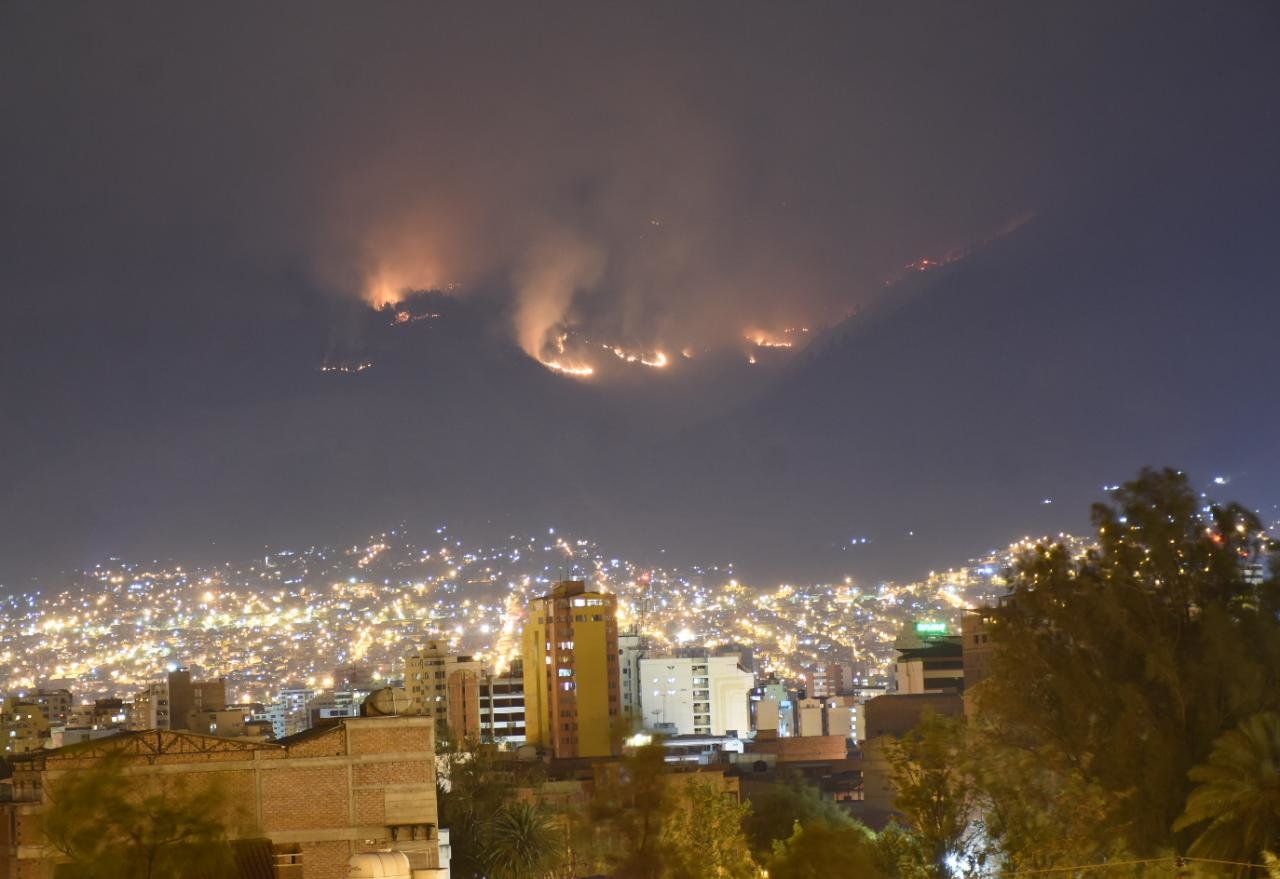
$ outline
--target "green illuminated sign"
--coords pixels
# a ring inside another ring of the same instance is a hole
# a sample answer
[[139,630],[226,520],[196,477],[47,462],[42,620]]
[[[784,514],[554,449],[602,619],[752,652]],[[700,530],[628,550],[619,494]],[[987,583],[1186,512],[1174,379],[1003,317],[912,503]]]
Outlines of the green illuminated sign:
[[944,622],[916,622],[915,629],[917,635],[946,635],[948,632],[948,625]]

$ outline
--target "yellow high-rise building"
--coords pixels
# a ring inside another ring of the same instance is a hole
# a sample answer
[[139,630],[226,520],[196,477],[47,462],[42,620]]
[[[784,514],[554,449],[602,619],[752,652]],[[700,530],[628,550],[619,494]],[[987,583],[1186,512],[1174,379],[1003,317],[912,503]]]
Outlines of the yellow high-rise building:
[[587,590],[585,582],[569,580],[556,583],[550,594],[531,600],[523,635],[523,663],[527,742],[548,751],[555,758],[609,756],[613,751],[613,727],[617,724],[620,704],[616,599],[615,595]]

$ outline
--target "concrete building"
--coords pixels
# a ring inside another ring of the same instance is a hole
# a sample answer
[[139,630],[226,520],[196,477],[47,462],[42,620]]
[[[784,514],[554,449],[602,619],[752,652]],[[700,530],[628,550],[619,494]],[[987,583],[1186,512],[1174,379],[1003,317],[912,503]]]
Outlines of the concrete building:
[[736,656],[716,656],[698,655],[642,658],[638,661],[641,686],[641,705],[646,728],[669,728],[679,735],[719,736],[748,732],[750,728],[749,700],[755,677],[740,667]]
[[192,712],[219,711],[225,709],[227,703],[225,678],[217,678],[201,681],[192,680],[190,670],[181,668],[170,672],[167,678],[167,690],[169,706],[169,729],[191,729]]
[[249,718],[244,712],[233,709],[191,710],[188,715],[191,731],[202,734],[230,738],[244,737],[247,733],[246,724]]
[[167,683],[151,683],[136,694],[129,712],[128,726],[130,730],[139,731],[151,729],[170,729],[170,707]]
[[50,723],[46,718],[42,707],[34,702],[14,696],[5,698],[0,704],[0,754],[11,756],[25,753],[43,748],[50,738]]
[[895,666],[896,693],[905,695],[939,693],[962,693],[964,686],[964,676],[961,637],[950,633],[949,628],[945,623],[918,621],[904,629],[894,643],[898,654]]
[[318,694],[308,701],[307,707],[308,715],[308,725],[312,728],[329,724],[339,719],[360,716],[360,709],[362,698],[349,691],[335,690]]
[[814,698],[797,699],[795,703],[796,731],[796,736],[824,736],[824,704],[822,700]]
[[613,752],[620,712],[619,661],[615,595],[588,590],[584,581],[563,581],[556,584],[549,594],[531,600],[524,629],[522,649],[527,743],[543,749],[555,758],[607,756]]
[[806,695],[811,698],[820,698],[850,693],[857,683],[856,669],[852,663],[829,663],[808,669],[805,673],[805,685]]
[[72,694],[69,689],[61,688],[48,689],[42,688],[37,690],[31,701],[40,707],[46,719],[52,724],[67,724],[74,702]]
[[302,732],[310,728],[310,715],[308,706],[316,695],[316,690],[304,687],[284,687],[277,694],[275,701],[268,705],[263,713],[250,716],[252,721],[265,721],[271,723],[273,738],[280,739]]
[[854,742],[864,741],[866,737],[865,706],[869,700],[885,694],[887,690],[883,687],[854,687],[851,693],[840,695],[830,696],[823,699],[824,711],[824,731],[826,735],[842,735]]
[[233,835],[251,834],[264,848],[262,856],[280,879],[336,879],[348,876],[352,857],[365,852],[394,851],[402,853],[416,876],[446,875],[440,852],[435,782],[434,725],[430,718],[404,716],[349,719],[272,744],[160,730],[130,733],[55,750],[34,752],[15,762],[12,802],[0,804],[0,875],[14,879],[51,879],[57,857],[41,843],[40,816],[54,799],[60,780],[73,771],[95,767],[108,758],[119,760],[140,794],[162,790],[171,783],[191,787],[214,782],[230,792],[233,805],[245,814],[228,826],[247,828]]
[[976,689],[988,675],[990,663],[995,647],[992,637],[992,627],[993,623],[992,608],[985,607],[965,612],[961,622],[962,662],[965,687],[964,692],[965,714],[971,714],[974,710]]
[[770,682],[754,689],[751,694],[751,706],[752,726],[760,737],[775,738],[793,735],[795,731],[793,703],[785,686],[777,682]]
[[963,701],[960,695],[955,693],[919,694],[906,694],[894,693],[869,700],[864,707],[867,740],[886,735],[899,736],[915,728],[921,721],[926,711],[949,716],[957,716],[963,713]]
[[189,729],[193,721],[192,712],[217,711],[225,709],[227,703],[225,677],[195,682],[188,669],[178,669],[169,673],[164,682],[149,684],[135,696],[128,723],[130,729],[137,731],[152,729]]
[[[91,706],[87,725],[95,729],[127,729],[132,713],[132,706],[118,698],[98,698]],[[74,707],[70,716],[75,717],[80,716]],[[75,726],[79,724],[69,722],[68,726]]]
[[405,657],[405,688],[413,701],[413,712],[434,716],[437,726],[437,739],[450,735],[460,741],[481,736],[479,687],[484,670],[481,663],[468,655],[451,654],[445,642],[431,640],[416,652]]
[[526,711],[524,691],[523,663],[518,659],[509,669],[500,674],[485,675],[480,681],[480,727],[482,740],[500,744],[515,745],[524,744],[526,740]]
[[745,744],[745,752],[744,759],[750,761],[760,757],[769,756],[774,764],[831,762],[845,759],[848,755],[849,743],[846,738],[839,736],[791,736],[783,738],[758,738]]
[[618,635],[619,672],[620,678],[620,706],[621,716],[630,728],[637,730],[644,727],[645,720],[642,707],[642,695],[643,687],[641,682],[640,661],[644,653],[642,636],[635,632]]

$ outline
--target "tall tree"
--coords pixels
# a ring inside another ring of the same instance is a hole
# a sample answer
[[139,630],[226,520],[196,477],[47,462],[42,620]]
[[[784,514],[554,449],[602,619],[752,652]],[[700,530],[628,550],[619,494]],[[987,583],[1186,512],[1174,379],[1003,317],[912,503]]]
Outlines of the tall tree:
[[918,727],[900,738],[886,743],[886,753],[890,766],[890,778],[895,791],[894,805],[911,833],[913,843],[905,872],[933,879],[942,879],[956,872],[977,873],[985,863],[987,852],[978,799],[967,764],[965,730],[962,720],[928,712]]
[[[1247,577],[1242,562],[1254,560],[1267,543],[1256,515],[1236,504],[1206,507],[1180,471],[1148,470],[1113,493],[1114,505],[1094,505],[1098,548],[1077,559],[1060,545],[1040,547],[1016,565],[1007,602],[996,611],[996,649],[989,678],[978,693],[979,725],[1006,749],[1036,757],[1032,786],[995,785],[991,810],[1002,818],[991,825],[1006,850],[1029,850],[1016,836],[1019,828],[1035,827],[1051,836],[1054,829],[1140,856],[1167,851],[1177,843],[1170,829],[1189,793],[1188,769],[1205,759],[1216,736],[1244,717],[1280,704],[1280,629],[1274,611],[1275,582],[1260,588]],[[1088,814],[1072,811],[1071,792],[1085,794]],[[1036,801],[1049,815],[1038,819],[1028,810]],[[1058,839],[1062,852],[1080,848]]]
[[743,819],[750,811],[750,805],[729,798],[718,783],[696,778],[683,782],[676,813],[668,816],[663,829],[664,848],[669,854],[671,879],[752,879],[759,874],[743,830]]
[[621,879],[660,879],[665,875],[670,859],[662,833],[664,823],[672,808],[672,799],[666,780],[665,748],[659,743],[655,742],[638,749],[622,760],[619,775],[614,782],[602,786],[594,810],[596,820],[606,824],[612,829],[617,845],[611,860],[614,874]]
[[814,820],[805,825],[797,822],[789,838],[774,843],[772,855],[767,860],[769,878],[774,879],[887,879],[888,875],[880,866],[875,840],[865,828],[851,822],[832,824],[822,820]]
[[1188,851],[1191,856],[1247,863],[1260,863],[1264,852],[1273,852],[1280,843],[1280,713],[1264,712],[1249,717],[1236,728],[1224,733],[1215,743],[1207,761],[1191,770],[1190,779],[1198,784],[1188,797],[1184,811],[1175,824],[1175,829],[1199,829]]
[[76,771],[58,781],[51,791],[52,804],[44,816],[43,826],[47,844],[68,860],[57,869],[59,879],[230,879],[237,875],[229,832],[237,817],[227,792],[214,783],[194,785],[176,777],[126,775],[119,761],[109,760],[98,767]]
[[750,806],[732,801],[717,784],[686,773],[672,772],[665,762],[665,750],[660,743],[652,743],[623,758],[614,776],[601,779],[591,811],[588,833],[574,832],[575,850],[617,879],[745,879],[758,873],[742,825]]
[[858,824],[833,802],[822,799],[819,790],[796,773],[783,777],[779,783],[768,785],[766,789],[752,796],[750,803],[750,811],[743,822],[745,832],[754,851],[763,858],[772,851],[774,842],[791,838],[797,823],[805,827],[819,823],[823,823],[834,829],[855,829]]

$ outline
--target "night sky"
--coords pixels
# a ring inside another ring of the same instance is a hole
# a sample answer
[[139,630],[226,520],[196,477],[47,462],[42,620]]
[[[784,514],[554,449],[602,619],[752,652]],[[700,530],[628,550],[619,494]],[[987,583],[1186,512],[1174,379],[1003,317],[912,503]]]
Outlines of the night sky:
[[[400,524],[482,536],[574,528],[642,561],[727,562],[760,577],[914,576],[1030,533],[1086,527],[1087,504],[1145,464],[1183,466],[1202,484],[1280,519],[1280,345],[1280,10],[1272,3],[942,3],[5,4],[0,16],[0,589],[116,555],[207,561],[298,542],[347,541]],[[594,370],[577,378],[543,364]]]

